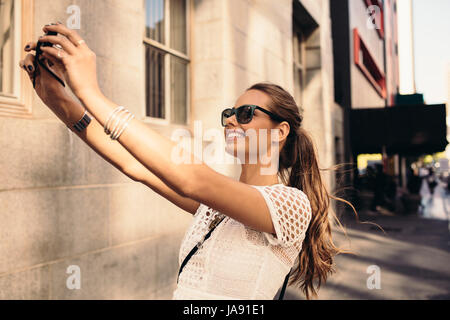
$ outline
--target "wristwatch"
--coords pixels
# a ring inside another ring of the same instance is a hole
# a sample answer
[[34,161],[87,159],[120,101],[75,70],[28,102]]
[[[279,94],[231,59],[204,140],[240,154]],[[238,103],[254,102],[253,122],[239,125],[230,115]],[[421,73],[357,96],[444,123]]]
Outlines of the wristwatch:
[[78,122],[73,125],[74,128],[79,132],[83,131],[89,124],[91,122],[91,118],[90,117],[87,113],[87,111],[86,110],[83,116]]

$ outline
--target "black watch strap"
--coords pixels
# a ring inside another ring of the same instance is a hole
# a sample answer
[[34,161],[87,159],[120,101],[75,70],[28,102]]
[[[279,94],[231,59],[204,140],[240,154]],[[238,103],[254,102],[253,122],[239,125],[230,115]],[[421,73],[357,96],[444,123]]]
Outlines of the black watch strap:
[[89,124],[91,121],[91,119],[87,113],[86,111],[83,116],[78,122],[73,125],[74,128],[79,132],[83,131]]

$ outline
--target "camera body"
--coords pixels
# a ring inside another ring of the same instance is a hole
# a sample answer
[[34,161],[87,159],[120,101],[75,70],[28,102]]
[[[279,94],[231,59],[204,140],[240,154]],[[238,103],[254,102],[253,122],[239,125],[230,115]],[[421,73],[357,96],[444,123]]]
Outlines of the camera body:
[[[41,60],[41,56],[42,52],[41,47],[52,47],[53,45],[52,43],[48,42],[42,42],[38,41],[36,47],[36,53],[35,57],[34,62],[35,69],[33,79],[33,88],[35,88],[36,82],[36,77],[38,70],[38,65],[42,66],[45,69],[51,74],[60,82],[63,87],[65,87],[64,81],[63,81],[58,77],[50,70],[49,70]],[[47,35],[56,36],[58,32],[50,31],[45,34]]]
[[[36,53],[41,53],[40,48],[41,47],[51,47],[52,45],[52,43],[48,42],[39,42],[39,41],[37,42]],[[46,33],[46,35],[55,36],[57,35],[57,32],[54,31],[50,31]]]

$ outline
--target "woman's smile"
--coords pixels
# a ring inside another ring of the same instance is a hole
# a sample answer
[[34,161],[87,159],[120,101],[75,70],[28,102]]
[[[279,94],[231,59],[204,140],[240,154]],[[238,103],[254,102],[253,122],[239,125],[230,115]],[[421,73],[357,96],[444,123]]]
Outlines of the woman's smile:
[[243,130],[235,129],[227,129],[226,132],[226,141],[228,142],[232,142],[238,139],[241,139],[246,137],[245,133]]

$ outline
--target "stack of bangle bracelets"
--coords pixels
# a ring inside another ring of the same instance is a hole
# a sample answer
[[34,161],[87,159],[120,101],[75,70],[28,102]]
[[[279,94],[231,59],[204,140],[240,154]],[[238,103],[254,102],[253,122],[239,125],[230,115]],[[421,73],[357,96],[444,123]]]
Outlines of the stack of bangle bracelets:
[[[110,135],[111,140],[117,140],[126,128],[131,120],[134,118],[134,115],[122,106],[118,106],[110,115],[105,123],[104,130],[107,135]],[[116,118],[117,117],[117,121],[114,121]]]

